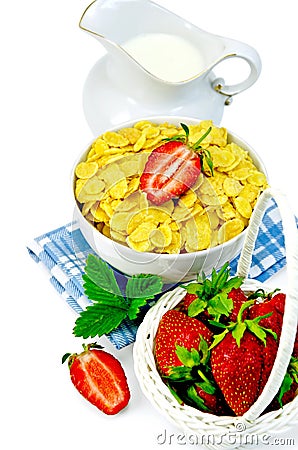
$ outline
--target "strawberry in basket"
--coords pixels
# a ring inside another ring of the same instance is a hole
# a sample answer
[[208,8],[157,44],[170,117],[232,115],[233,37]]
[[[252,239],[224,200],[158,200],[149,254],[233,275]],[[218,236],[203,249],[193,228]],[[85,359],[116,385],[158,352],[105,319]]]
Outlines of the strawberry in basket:
[[189,317],[181,311],[174,310],[170,310],[165,313],[160,322],[157,332],[155,342],[155,356],[160,374],[178,400],[192,405],[206,412],[212,412],[216,414],[223,414],[228,411],[222,395],[215,383],[211,374],[209,362],[210,355],[208,348],[212,341],[212,333],[203,323],[196,319]]
[[236,322],[232,322],[225,328],[223,332],[215,336],[211,349],[211,366],[213,375],[224,396],[226,401],[236,415],[243,415],[257,399],[262,391],[270,375],[275,359],[278,347],[277,336],[275,332],[260,325],[260,321],[269,315],[259,316],[252,319],[247,319],[243,320],[242,313],[254,303],[253,299],[243,304],[238,314]]
[[[178,400],[202,410],[216,414],[243,415],[255,402],[263,391],[272,370],[276,356],[282,327],[286,294],[273,292],[268,294],[261,290],[246,295],[241,288],[243,281],[242,277],[231,277],[227,262],[217,274],[214,269],[209,280],[204,276],[196,282],[184,286],[188,292],[175,310],[171,310],[164,314],[156,334],[155,355],[160,374]],[[278,394],[266,411],[279,408],[295,398],[298,385],[297,333],[292,359],[282,385]]]
[[165,139],[166,143],[154,149],[150,155],[140,178],[140,189],[147,194],[147,198],[156,205],[160,205],[168,201],[174,197],[179,197],[194,185],[200,174],[203,166],[203,158],[205,158],[212,173],[213,167],[209,152],[207,150],[203,150],[200,144],[207,136],[211,130],[211,126],[206,132],[196,143],[190,146],[188,141],[189,133],[189,128],[184,124],[181,125],[186,135],[179,135]]
[[[241,288],[243,281],[243,277],[230,277],[230,272],[229,265],[227,262],[218,273],[213,269],[210,280],[204,275],[197,280],[199,281],[184,286],[187,292],[182,302],[181,309],[189,316],[198,318],[210,327],[210,319],[225,323],[231,321],[235,321],[238,313],[242,305],[247,301],[247,297],[244,293]],[[244,319],[248,311],[243,311]]]

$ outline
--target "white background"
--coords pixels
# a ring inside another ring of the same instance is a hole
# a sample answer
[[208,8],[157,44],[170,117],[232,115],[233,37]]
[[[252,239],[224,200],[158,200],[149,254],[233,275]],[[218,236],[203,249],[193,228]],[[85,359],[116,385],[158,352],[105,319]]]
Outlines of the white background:
[[[0,175],[1,189],[1,368],[1,412],[6,415],[1,424],[0,445],[4,450],[92,449],[117,449],[121,447],[134,449],[181,448],[176,441],[179,431],[157,412],[141,393],[133,372],[132,359],[132,346],[119,352],[106,345],[121,361],[126,371],[132,395],[129,407],[114,417],[107,417],[90,405],[76,392],[69,379],[67,365],[61,366],[61,356],[66,352],[80,351],[81,341],[71,334],[76,316],[50,285],[45,275],[28,256],[25,247],[32,238],[69,222],[72,218],[73,207],[70,194],[70,174],[75,159],[93,137],[84,117],[82,106],[82,94],[85,78],[102,53],[101,45],[78,28],[78,22],[89,0],[15,0],[11,2],[1,2],[0,51],[1,67],[0,73],[1,147]],[[262,157],[273,184],[287,193],[294,211],[298,213],[297,190],[297,157],[298,143],[297,110],[298,100],[297,77],[297,15],[294,0],[264,2],[257,0],[244,1],[158,0],[160,4],[174,11],[205,30],[246,42],[258,50],[263,64],[262,75],[254,86],[234,99],[233,104],[225,109],[222,124],[249,142]],[[157,437],[165,431],[174,434],[173,442],[159,445]],[[285,272],[271,280],[273,286],[285,287]],[[292,429],[280,437],[287,438],[295,437],[298,446],[298,434]],[[280,444],[279,448],[294,448]]]

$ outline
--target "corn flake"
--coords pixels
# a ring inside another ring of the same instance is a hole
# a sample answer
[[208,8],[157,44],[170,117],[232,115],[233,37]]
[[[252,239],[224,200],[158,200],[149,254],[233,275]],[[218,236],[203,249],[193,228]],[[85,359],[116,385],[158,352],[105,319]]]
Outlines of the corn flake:
[[77,166],[75,170],[75,173],[78,178],[85,179],[91,178],[97,172],[98,168],[98,166],[96,162],[80,162]]

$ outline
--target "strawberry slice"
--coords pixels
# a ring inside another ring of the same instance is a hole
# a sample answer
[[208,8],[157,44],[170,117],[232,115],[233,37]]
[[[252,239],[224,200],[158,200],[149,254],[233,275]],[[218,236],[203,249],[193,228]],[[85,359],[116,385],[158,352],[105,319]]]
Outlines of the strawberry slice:
[[179,135],[171,139],[167,139],[167,142],[153,150],[148,159],[140,179],[140,189],[147,194],[147,198],[156,205],[160,205],[168,201],[172,198],[181,196],[183,194],[194,185],[201,172],[202,166],[202,157],[205,156],[212,172],[212,164],[208,150],[201,151],[201,146],[199,145],[202,141],[210,132],[211,128],[191,147],[188,144],[188,138],[189,132],[188,127],[184,124],[180,124],[185,132],[185,136]]
[[83,345],[85,350],[79,354],[68,354],[64,355],[62,362],[68,359],[71,380],[76,388],[84,398],[94,405],[103,412],[108,415],[114,415],[124,408],[128,404],[130,397],[130,393],[125,374],[120,362],[112,355],[101,349],[101,347],[94,344]]

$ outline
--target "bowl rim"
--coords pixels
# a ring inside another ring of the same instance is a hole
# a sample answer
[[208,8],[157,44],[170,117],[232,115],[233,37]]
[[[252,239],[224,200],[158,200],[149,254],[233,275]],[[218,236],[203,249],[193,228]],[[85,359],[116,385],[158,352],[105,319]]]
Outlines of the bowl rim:
[[[93,231],[97,231],[99,238],[105,242],[110,244],[111,243],[117,247],[124,248],[126,252],[147,256],[152,255],[157,255],[166,261],[170,261],[177,258],[179,255],[180,260],[188,259],[191,254],[194,258],[196,255],[207,256],[229,246],[233,246],[233,244],[246,234],[246,228],[240,233],[224,243],[206,249],[188,253],[179,253],[171,254],[151,252],[139,252],[108,237],[103,234],[88,222],[88,221],[83,215],[78,205],[75,195],[74,185],[76,178],[75,173],[75,169],[77,165],[88,153],[93,142],[99,135],[91,140],[85,150],[79,154],[75,160],[71,173],[71,187],[72,197],[74,201],[75,209],[86,225]],[[169,122],[173,121],[174,124],[184,122],[184,121],[190,125],[195,125],[205,120],[211,120],[209,119],[202,119],[185,116],[174,116],[155,115],[151,116],[144,116],[137,119],[129,120],[119,124],[110,127],[107,131],[116,131],[131,126],[136,123],[143,121],[150,121],[158,123]],[[254,162],[257,160],[258,166],[257,168],[265,175],[268,181],[268,176],[267,171],[262,159],[256,151],[248,143],[235,133],[222,125],[218,125],[213,122],[216,127],[224,127],[227,131],[227,135],[240,142],[248,151]],[[104,130],[101,134],[105,133]]]

